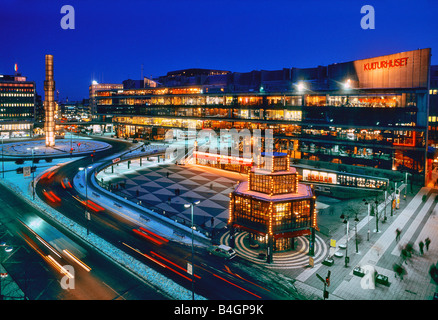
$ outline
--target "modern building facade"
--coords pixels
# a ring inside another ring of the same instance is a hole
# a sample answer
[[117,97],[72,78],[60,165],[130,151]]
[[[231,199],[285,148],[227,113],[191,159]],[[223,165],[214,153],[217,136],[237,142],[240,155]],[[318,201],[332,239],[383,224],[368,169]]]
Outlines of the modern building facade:
[[114,122],[118,136],[139,137],[153,139],[164,139],[166,131],[173,128],[186,129],[191,126],[199,130],[209,128],[218,132],[222,129],[272,129],[274,134],[275,150],[287,153],[292,160],[301,164],[346,170],[345,168],[369,168],[391,172],[401,171],[408,172],[422,184],[426,175],[426,160],[429,94],[430,49],[421,49],[383,56],[309,68],[288,68],[272,71],[253,71],[245,73],[191,69],[186,78],[183,70],[159,78],[160,87],[152,88],[98,91],[96,95],[96,115],[102,120]]
[[[94,80],[91,85],[89,87],[89,103],[92,115],[96,115],[96,100],[97,92],[101,90],[119,90],[123,89],[123,84],[114,84],[102,83],[98,83]],[[105,117],[104,115],[103,118]]]
[[430,71],[430,77],[429,100],[429,137],[428,135],[429,141],[429,145],[430,145],[436,148],[438,144],[438,66],[434,65],[436,66],[431,66]]
[[0,75],[0,132],[1,136],[10,138],[21,137],[28,137],[32,136],[33,128],[33,124],[35,120],[35,101],[36,93],[35,82],[26,80],[28,79],[18,74],[15,75]]

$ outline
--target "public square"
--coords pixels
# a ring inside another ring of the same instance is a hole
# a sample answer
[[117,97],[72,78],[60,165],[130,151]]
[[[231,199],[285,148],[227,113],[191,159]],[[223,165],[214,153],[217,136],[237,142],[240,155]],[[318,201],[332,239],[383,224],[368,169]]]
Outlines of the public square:
[[[406,200],[401,200],[399,209],[395,210],[392,217],[388,198],[386,205],[386,222],[383,222],[384,203],[379,204],[380,219],[379,224],[379,233],[375,232],[376,226],[374,216],[368,217],[367,208],[361,198],[345,201],[323,196],[316,201],[319,209],[318,223],[325,234],[318,232],[315,253],[313,259],[314,267],[309,267],[308,242],[307,237],[297,237],[296,242],[296,250],[275,253],[273,263],[268,264],[257,256],[266,250],[250,248],[245,232],[240,232],[236,237],[236,253],[247,260],[285,275],[295,280],[294,285],[308,297],[315,299],[322,298],[322,282],[316,277],[317,273],[324,277],[331,270],[331,284],[328,289],[331,299],[360,300],[376,299],[389,300],[431,300],[436,290],[436,285],[428,274],[430,266],[438,262],[438,247],[435,241],[438,220],[435,198],[438,190],[426,186],[412,194],[408,191]],[[156,159],[149,162],[145,157],[140,168],[140,160],[131,160],[129,169],[126,161],[114,167],[114,173],[108,168],[97,175],[96,179],[106,184],[119,185],[119,190],[115,193],[134,202],[142,201],[144,205],[183,224],[190,225],[190,212],[183,204],[195,200],[202,200],[194,209],[194,222],[198,229],[211,233],[211,217],[216,231],[219,243],[229,244],[229,233],[226,227],[228,208],[227,196],[237,182],[247,178],[242,174],[190,164],[184,165],[157,163]],[[388,277],[389,285],[376,284],[374,290],[360,284],[363,278],[353,275],[353,269],[358,266],[362,268],[371,266],[379,273]],[[401,262],[400,251],[408,243],[412,243],[417,251],[408,264],[403,265],[407,273],[402,281],[394,275],[393,265]],[[345,268],[346,226],[340,217],[344,208],[352,206],[359,208],[357,227],[353,229],[353,219],[351,219],[347,250],[350,261]],[[420,240],[424,241],[428,237],[432,240],[429,250],[423,255],[419,255],[418,244]],[[334,256],[335,264],[329,267],[322,264],[323,260],[330,255]],[[395,232],[396,228],[402,230],[401,239],[396,243]],[[337,248],[330,248],[330,239],[336,240]],[[358,237],[358,252],[356,253],[356,229]],[[423,194],[427,194],[427,201],[423,202]],[[341,256],[336,258],[335,252],[341,252]],[[404,193],[405,184],[399,188]],[[177,189],[181,190],[179,195],[174,194]],[[367,241],[368,229],[370,235]]]

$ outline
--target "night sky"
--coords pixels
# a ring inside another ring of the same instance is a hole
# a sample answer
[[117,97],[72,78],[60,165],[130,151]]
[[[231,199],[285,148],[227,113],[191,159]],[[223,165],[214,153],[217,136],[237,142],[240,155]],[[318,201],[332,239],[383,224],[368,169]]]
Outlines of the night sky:
[[[437,54],[438,46],[438,0],[380,0],[376,1],[360,0],[333,0],[283,1],[235,0],[231,1],[197,0],[127,0],[123,1],[99,0],[0,0],[0,74],[13,74],[16,62],[21,73],[37,83],[37,92],[44,97],[43,85],[44,77],[44,54],[54,54],[56,87],[60,92],[60,99],[78,100],[88,97],[88,87],[93,79],[99,82],[119,83],[127,79],[140,79],[142,63],[145,76],[157,77],[170,71],[188,68],[206,68],[245,72],[255,70],[276,70],[285,67],[311,67],[430,47],[433,55],[431,64],[438,64]],[[63,16],[60,12],[62,5],[72,5],[75,10],[75,30],[63,30],[59,24]],[[363,5],[372,5],[375,10],[375,30],[363,30],[359,24],[364,15],[359,12]]]

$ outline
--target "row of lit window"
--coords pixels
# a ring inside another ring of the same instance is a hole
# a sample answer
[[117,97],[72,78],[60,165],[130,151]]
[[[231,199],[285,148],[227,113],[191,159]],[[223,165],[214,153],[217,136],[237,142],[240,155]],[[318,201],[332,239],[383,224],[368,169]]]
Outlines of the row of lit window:
[[21,130],[30,129],[31,124],[0,124],[0,130]]
[[0,104],[1,107],[32,107],[35,105],[32,103],[2,103],[4,104]]
[[429,92],[430,95],[437,95],[438,93],[438,89],[430,89]]
[[27,93],[0,93],[0,96],[7,97],[33,97],[34,95],[35,94]]
[[2,118],[9,117],[30,117],[34,115],[31,113],[13,113],[15,114],[9,113],[0,113],[0,117]]

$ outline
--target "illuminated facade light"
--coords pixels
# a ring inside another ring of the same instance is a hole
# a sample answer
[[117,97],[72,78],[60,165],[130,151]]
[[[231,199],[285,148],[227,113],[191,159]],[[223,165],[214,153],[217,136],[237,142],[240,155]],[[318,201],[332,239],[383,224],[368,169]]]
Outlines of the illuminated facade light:
[[301,92],[305,90],[305,88],[306,88],[304,83],[303,82],[299,82],[296,87],[297,87],[298,92]]

